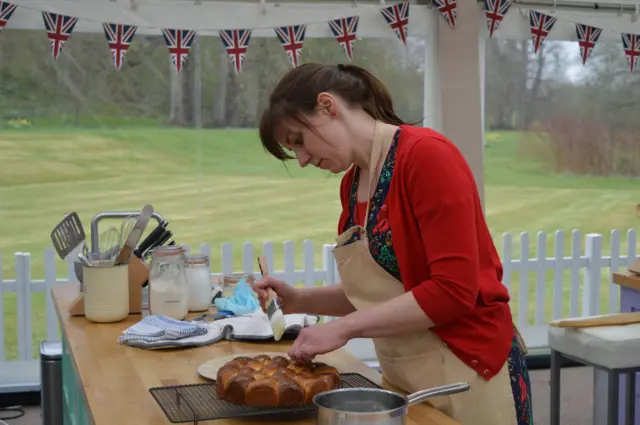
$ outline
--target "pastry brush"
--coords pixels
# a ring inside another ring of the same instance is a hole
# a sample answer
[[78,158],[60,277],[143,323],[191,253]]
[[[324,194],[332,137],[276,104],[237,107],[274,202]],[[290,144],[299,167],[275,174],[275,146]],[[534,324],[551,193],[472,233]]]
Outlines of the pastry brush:
[[[268,317],[275,341],[279,341],[282,337],[286,326],[283,313],[276,293],[271,288],[267,288],[268,296],[266,303],[266,313]],[[268,275],[268,268],[265,256],[260,256],[258,259],[258,263],[262,276],[265,277]]]

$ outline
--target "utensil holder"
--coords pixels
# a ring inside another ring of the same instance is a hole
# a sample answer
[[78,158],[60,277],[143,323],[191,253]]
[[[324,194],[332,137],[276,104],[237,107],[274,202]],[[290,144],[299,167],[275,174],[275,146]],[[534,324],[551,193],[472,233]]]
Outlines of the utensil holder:
[[84,287],[84,309],[85,317],[92,322],[103,323],[110,323],[122,321],[129,315],[129,283],[128,274],[129,264],[124,265],[103,267],[83,267]]
[[[143,309],[142,300],[142,284],[148,280],[149,276],[149,267],[133,254],[128,265],[128,282],[129,304],[129,314],[141,314]],[[84,300],[84,293],[80,292],[69,309],[69,313],[73,316],[81,316],[85,315]],[[83,266],[83,273],[87,268]],[[83,283],[81,287],[85,285]]]

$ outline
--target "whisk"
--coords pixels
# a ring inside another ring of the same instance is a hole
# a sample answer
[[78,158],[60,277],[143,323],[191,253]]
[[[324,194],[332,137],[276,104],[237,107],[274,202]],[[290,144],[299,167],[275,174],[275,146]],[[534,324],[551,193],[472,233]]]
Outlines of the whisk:
[[110,260],[115,258],[119,252],[122,246],[120,242],[121,237],[119,232],[116,227],[111,226],[106,230],[100,234],[99,239],[99,254],[97,260]]
[[120,240],[119,238],[120,247],[123,247],[128,237],[134,228],[136,224],[138,219],[137,215],[130,215],[122,222],[120,230]]

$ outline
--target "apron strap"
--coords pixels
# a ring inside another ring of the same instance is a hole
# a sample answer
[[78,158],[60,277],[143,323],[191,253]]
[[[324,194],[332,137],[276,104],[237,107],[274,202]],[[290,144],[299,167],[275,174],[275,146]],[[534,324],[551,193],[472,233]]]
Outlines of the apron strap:
[[365,214],[364,229],[365,236],[366,238],[368,220],[369,216],[372,191],[375,187],[374,182],[376,175],[376,171],[382,152],[384,133],[384,128],[380,121],[376,120],[375,123],[373,140],[369,168],[369,174],[367,196],[367,206]]

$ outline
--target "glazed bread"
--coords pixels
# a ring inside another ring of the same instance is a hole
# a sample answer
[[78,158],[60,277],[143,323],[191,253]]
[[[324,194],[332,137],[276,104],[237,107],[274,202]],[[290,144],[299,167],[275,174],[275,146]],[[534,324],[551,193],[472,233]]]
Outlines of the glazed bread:
[[324,391],[339,388],[341,383],[341,378],[337,369],[320,362],[316,362],[308,364],[299,364],[283,356],[259,355],[255,357],[237,357],[227,363],[218,370],[216,381],[216,390],[219,398],[235,404],[258,407],[279,407],[298,406],[311,404],[315,394]]

